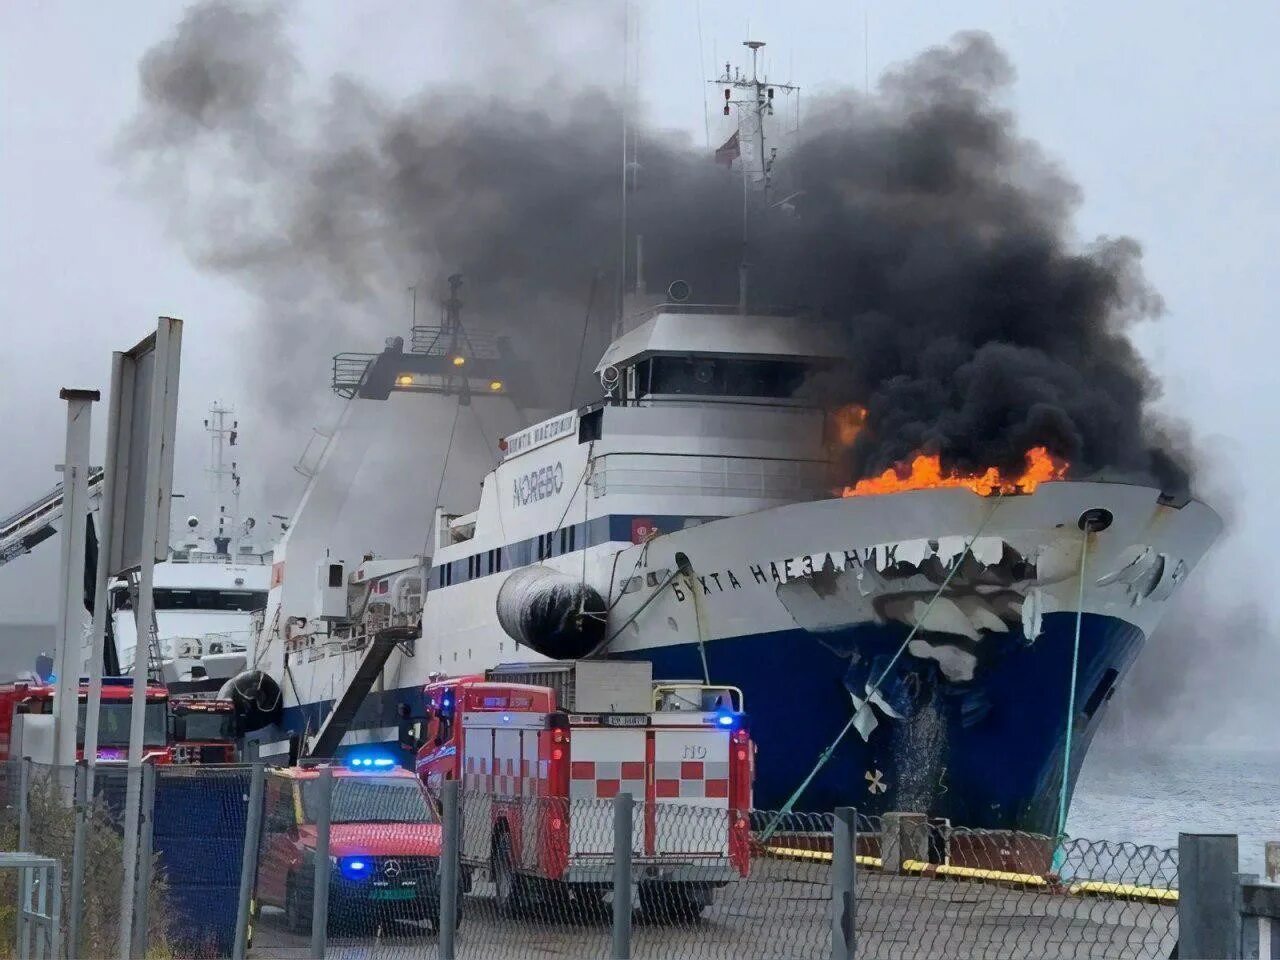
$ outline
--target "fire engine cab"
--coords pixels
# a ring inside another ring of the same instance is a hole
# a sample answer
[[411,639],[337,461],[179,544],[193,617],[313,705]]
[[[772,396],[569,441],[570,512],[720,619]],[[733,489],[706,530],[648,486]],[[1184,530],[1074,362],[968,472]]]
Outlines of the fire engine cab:
[[[60,689],[56,685],[15,682],[0,685],[0,761],[28,757],[39,762],[52,762],[54,747],[54,699]],[[130,732],[133,681],[131,677],[104,677],[101,695],[97,757],[99,761],[126,761]],[[170,758],[168,746],[168,693],[166,687],[149,684],[146,689],[144,712],[144,761],[168,763]],[[78,687],[77,758],[82,760],[88,689],[88,682],[82,679]]]
[[710,903],[713,890],[748,874],[753,751],[738,689],[687,682],[654,685],[650,663],[604,660],[502,665],[482,675],[439,680],[424,687],[427,715],[417,759],[418,775],[433,794],[449,779],[460,779],[463,793],[463,864],[490,867],[500,909],[510,913],[533,901],[561,896],[592,905],[610,888],[614,840],[611,800],[622,792],[635,798],[632,858],[641,910],[682,917],[698,916]]
[[237,733],[234,703],[229,700],[185,698],[174,697],[171,702],[170,732],[172,763],[179,764],[235,763],[237,759]]

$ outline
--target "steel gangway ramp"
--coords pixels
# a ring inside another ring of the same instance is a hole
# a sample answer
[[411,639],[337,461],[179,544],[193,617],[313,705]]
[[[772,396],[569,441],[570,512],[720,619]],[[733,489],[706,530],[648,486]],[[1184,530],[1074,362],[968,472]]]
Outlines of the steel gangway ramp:
[[[63,485],[59,482],[52,490],[0,521],[0,566],[17,557],[27,553],[57,532],[57,525],[62,516],[63,496]],[[88,480],[88,492],[91,505],[100,498],[104,472],[100,467],[90,469]]]
[[417,638],[420,627],[395,626],[377,631],[370,640],[352,679],[336,700],[319,728],[306,754],[308,758],[319,759],[332,757],[349,729],[359,709],[386,663],[392,651],[397,645]]

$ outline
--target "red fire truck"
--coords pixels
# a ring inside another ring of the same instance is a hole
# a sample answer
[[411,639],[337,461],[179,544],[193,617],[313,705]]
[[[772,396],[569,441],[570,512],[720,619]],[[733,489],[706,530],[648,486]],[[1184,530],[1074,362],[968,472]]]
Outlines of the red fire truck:
[[581,661],[504,665],[477,676],[440,680],[425,686],[427,714],[417,761],[418,775],[433,794],[448,779],[461,779],[463,794],[463,864],[490,867],[500,908],[512,913],[531,901],[560,897],[594,905],[610,887],[614,845],[611,799],[628,792],[636,801],[632,851],[641,909],[670,917],[696,917],[710,904],[713,890],[749,873],[749,824],[753,754],[738,689],[687,682],[654,686],[648,662]]
[[237,759],[237,735],[234,705],[231,700],[179,698],[171,699],[170,726],[170,738],[172,762],[178,764],[234,763]]
[[[0,684],[0,761],[27,756],[47,762],[52,760],[54,699],[58,689],[57,685],[17,682]],[[105,677],[103,681],[99,719],[97,756],[99,761],[126,761],[129,743],[133,682],[131,677]],[[144,713],[144,760],[168,764],[169,701],[166,687],[149,684],[146,689]],[[83,759],[83,743],[87,705],[88,683],[82,679],[78,689],[79,703],[77,726],[77,759]],[[23,742],[15,742],[15,728],[21,726]],[[19,725],[15,718],[20,715],[32,718]]]

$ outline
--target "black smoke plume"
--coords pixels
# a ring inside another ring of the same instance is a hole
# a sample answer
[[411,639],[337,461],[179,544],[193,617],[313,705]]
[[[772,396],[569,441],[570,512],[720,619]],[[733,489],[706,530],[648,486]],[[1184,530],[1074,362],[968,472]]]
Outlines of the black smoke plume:
[[[957,468],[1021,467],[1026,449],[1040,444],[1069,461],[1075,474],[1152,477],[1171,493],[1185,488],[1188,478],[1144,409],[1158,388],[1127,336],[1131,325],[1158,317],[1162,302],[1143,278],[1139,246],[1127,237],[1080,243],[1071,226],[1080,191],[1019,129],[1002,102],[1014,70],[989,36],[966,32],[885,74],[874,94],[837,93],[810,110],[774,170],[776,204],[753,214],[744,243],[741,180],[679,134],[643,128],[635,189],[629,198],[631,231],[644,235],[650,287],[686,279],[699,302],[736,301],[739,261],[751,262],[750,301],[829,321],[843,330],[851,359],[813,386],[826,404],[866,406],[867,425],[849,452],[848,479],[876,473],[923,449]],[[190,7],[173,35],[149,51],[141,62],[139,112],[121,142],[121,158],[136,185],[161,203],[198,264],[241,281],[260,301],[255,381],[273,384],[270,410],[284,422],[296,420],[323,390],[329,356],[360,335],[375,347],[402,324],[404,287],[460,270],[468,279],[468,317],[514,338],[538,380],[537,406],[564,406],[593,277],[608,291],[618,287],[620,106],[607,92],[578,85],[545,44],[547,85],[535,96],[506,96],[478,86],[425,89],[415,97],[393,101],[350,76],[333,79],[321,95],[308,92],[276,7],[213,1]],[[584,370],[599,355],[614,308],[599,297],[588,320]],[[579,400],[598,394],[588,376],[579,376]],[[530,19],[566,16],[560,8],[545,8]],[[290,390],[278,387],[286,363]]]

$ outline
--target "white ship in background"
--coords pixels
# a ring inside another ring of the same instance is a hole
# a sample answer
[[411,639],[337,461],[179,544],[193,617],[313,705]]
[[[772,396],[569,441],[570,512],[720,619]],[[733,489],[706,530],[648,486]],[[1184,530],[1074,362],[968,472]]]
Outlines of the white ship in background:
[[[273,545],[287,525],[283,517],[273,516],[266,523],[240,513],[240,478],[238,463],[232,459],[240,427],[230,409],[214,402],[204,423],[209,440],[207,520],[192,512],[180,532],[172,536],[169,558],[154,567],[153,591],[156,640],[150,655],[152,673],[173,689],[212,695],[229,679],[247,669],[254,615],[266,606]],[[133,604],[136,588],[129,581],[119,580],[110,585],[110,632],[122,664],[132,664],[137,640]],[[192,502],[192,498],[180,497],[179,502]]]
[[[169,557],[154,568],[155,638],[150,658],[151,675],[180,689],[215,694],[224,682],[246,669],[248,645],[254,635],[254,614],[265,608],[272,550],[288,521],[277,514],[263,522],[240,514],[238,465],[232,458],[239,428],[229,409],[214,402],[204,425],[210,439],[208,510],[207,521],[192,513],[179,534],[172,536]],[[54,536],[63,525],[61,484],[0,521],[0,567],[26,554]],[[109,587],[110,610],[104,668],[109,675],[121,674],[120,664],[132,664],[137,635],[132,610],[135,586],[120,579]],[[101,497],[102,469],[91,470],[87,487],[93,521]],[[91,535],[87,566],[91,571],[96,563],[96,538]],[[173,497],[180,503],[187,498],[180,494]]]
[[[650,659],[657,677],[703,679],[742,688],[758,752],[755,801],[762,809],[780,806],[810,777],[797,802],[802,809],[922,810],[966,825],[1056,831],[1066,814],[1063,802],[1111,696],[1177,590],[1221,530],[1220,519],[1200,501],[1169,498],[1154,486],[1064,480],[1065,466],[1033,450],[1022,477],[930,478],[928,461],[912,473],[842,489],[830,469],[855,425],[800,400],[805,380],[842,358],[836,341],[820,324],[748,308],[746,287],[737,305],[696,304],[678,281],[668,300],[633,313],[598,363],[601,399],[506,436],[501,462],[484,476],[477,507],[461,514],[437,508],[429,556],[392,560],[368,557],[353,569],[327,553],[324,526],[343,484],[329,478],[343,456],[332,442],[274,558],[268,603],[249,660],[283,690],[284,711],[261,739],[295,737],[317,754],[355,742],[395,745],[405,718],[422,715],[422,687],[433,674],[470,674],[504,661],[591,655]],[[462,329],[456,281],[440,327],[416,327],[408,352],[397,338],[380,354],[335,357],[335,386],[356,406],[401,390],[456,397],[459,403],[503,403],[503,345],[480,345]],[[762,125],[773,97],[754,76],[725,82],[751,91],[743,138],[759,138],[761,169],[744,168],[746,188],[767,177]]]

